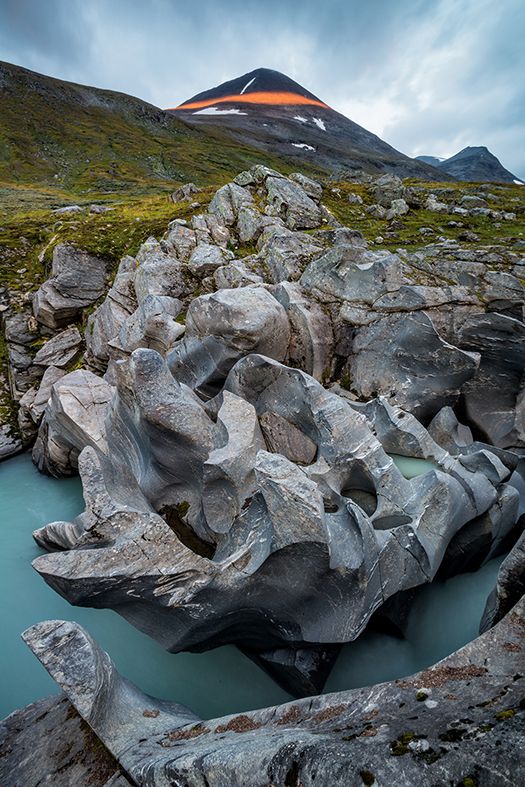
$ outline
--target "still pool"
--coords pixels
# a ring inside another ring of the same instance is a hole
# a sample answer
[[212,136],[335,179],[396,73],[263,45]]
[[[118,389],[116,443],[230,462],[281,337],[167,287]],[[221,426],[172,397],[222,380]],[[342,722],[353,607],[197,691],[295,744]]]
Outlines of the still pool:
[[[114,660],[120,672],[149,694],[185,704],[205,718],[281,703],[291,698],[232,645],[202,654],[170,654],[111,611],[73,607],[49,588],[31,567],[31,561],[41,552],[32,539],[32,530],[51,521],[70,519],[84,508],[79,478],[56,481],[39,474],[26,454],[0,464],[0,617],[2,636],[0,655],[0,719],[17,708],[57,691],[57,687],[20,638],[21,632],[33,623],[48,619],[70,619],[82,624]],[[492,561],[478,571],[425,587],[419,595],[410,616],[407,640],[402,640],[375,632],[366,632],[358,641],[344,647],[326,686],[328,692],[366,685],[409,674],[438,660],[475,637],[486,598],[494,584],[500,561]]]

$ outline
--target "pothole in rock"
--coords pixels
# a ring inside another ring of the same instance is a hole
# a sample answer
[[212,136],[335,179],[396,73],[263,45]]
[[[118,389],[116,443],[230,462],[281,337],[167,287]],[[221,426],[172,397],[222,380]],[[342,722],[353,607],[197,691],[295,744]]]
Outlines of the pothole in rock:
[[353,501],[369,516],[373,515],[377,508],[377,496],[373,479],[365,467],[359,462],[354,462],[349,469],[349,473],[341,490],[340,494],[344,497]]

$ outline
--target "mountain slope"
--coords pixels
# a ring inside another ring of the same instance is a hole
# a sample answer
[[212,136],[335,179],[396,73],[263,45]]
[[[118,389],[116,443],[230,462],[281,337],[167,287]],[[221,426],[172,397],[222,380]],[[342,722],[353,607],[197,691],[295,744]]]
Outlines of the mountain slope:
[[444,159],[439,157],[426,155],[416,156],[416,159],[432,166],[436,167],[440,165],[440,163],[444,161]]
[[504,167],[498,159],[484,146],[477,147],[467,147],[448,159],[439,159],[429,156],[417,156],[418,160],[432,164],[443,171],[462,181],[481,182],[496,182],[519,183],[523,182]]
[[363,169],[370,172],[393,172],[403,177],[408,176],[437,179],[436,170],[404,155],[370,132],[329,107],[323,101],[283,74],[269,69],[256,69],[240,77],[198,94],[169,111],[193,127],[204,129],[219,128],[232,139],[296,161],[298,167],[305,164],[320,167],[340,176],[348,172]]
[[290,172],[290,166],[276,156],[262,157],[260,151],[214,132],[210,134],[204,129],[191,128],[180,119],[139,99],[123,94],[61,81],[0,61],[0,181],[49,185],[71,190],[157,189],[162,184],[191,180],[203,185],[223,180],[261,161]]

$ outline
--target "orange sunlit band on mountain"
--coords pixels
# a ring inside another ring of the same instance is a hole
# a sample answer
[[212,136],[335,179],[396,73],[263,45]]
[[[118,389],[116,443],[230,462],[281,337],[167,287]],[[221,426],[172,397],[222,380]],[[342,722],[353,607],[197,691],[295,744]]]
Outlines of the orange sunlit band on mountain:
[[219,103],[244,103],[263,104],[286,105],[308,105],[317,106],[323,108],[328,108],[328,105],[321,101],[290,92],[264,91],[250,93],[226,96],[181,104],[173,109],[182,110],[200,109],[215,105]]

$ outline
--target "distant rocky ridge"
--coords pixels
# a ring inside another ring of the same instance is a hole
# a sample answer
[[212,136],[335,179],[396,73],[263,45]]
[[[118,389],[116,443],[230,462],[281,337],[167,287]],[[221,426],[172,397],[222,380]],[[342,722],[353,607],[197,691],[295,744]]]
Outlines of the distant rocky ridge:
[[[18,312],[12,337],[44,327],[53,334],[19,375],[26,390],[19,417],[37,435],[33,456],[40,468],[58,477],[81,471],[86,510],[71,522],[54,522],[34,532],[37,542],[49,551],[33,563],[45,581],[74,604],[114,608],[172,652],[236,643],[297,697],[319,692],[341,644],[357,638],[376,611],[399,623],[398,613],[387,604],[431,579],[473,569],[511,547],[482,620],[486,634],[428,671],[381,686],[301,700],[276,708],[203,722],[188,708],[147,697],[119,676],[109,658],[77,625],[60,621],[38,624],[25,633],[25,639],[72,703],[38,704],[7,718],[2,729],[8,757],[0,759],[0,773],[30,785],[43,778],[40,762],[26,754],[36,741],[66,785],[71,766],[52,747],[63,731],[74,737],[81,716],[101,742],[107,785],[179,783],[223,787],[326,783],[336,785],[454,783],[493,785],[522,776],[524,764],[516,755],[523,743],[523,575],[524,401],[524,249],[440,240],[413,251],[390,252],[337,221],[324,204],[326,187],[298,172],[288,176],[258,165],[218,189],[205,211],[171,223],[161,239],[148,238],[134,257],[124,257],[103,301],[97,299],[108,275],[103,262],[65,246],[55,248],[52,276],[34,295],[32,316]],[[366,208],[395,222],[418,210],[459,221],[481,214],[486,222],[503,225],[517,217],[458,191],[423,194],[389,174],[369,183],[375,202]],[[407,480],[391,458],[394,454],[431,461],[430,471]],[[93,306],[83,332],[66,323],[87,306]],[[62,373],[84,351],[77,369]],[[46,370],[32,381],[34,367]]]
[[467,147],[451,157],[444,159],[431,156],[416,156],[417,159],[427,164],[431,165],[461,181],[484,182],[496,182],[521,184],[525,185],[525,182],[504,168],[498,159],[484,146],[478,147]]

